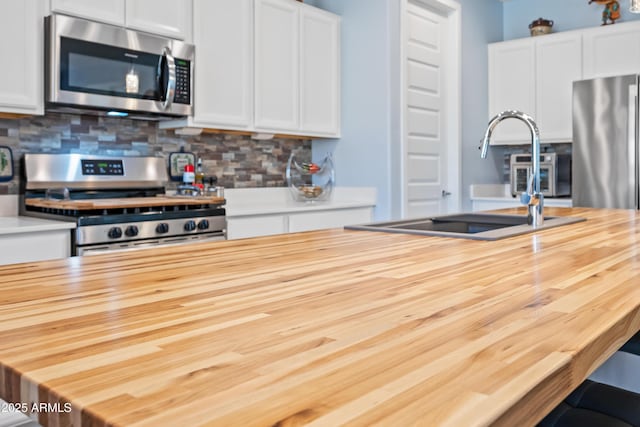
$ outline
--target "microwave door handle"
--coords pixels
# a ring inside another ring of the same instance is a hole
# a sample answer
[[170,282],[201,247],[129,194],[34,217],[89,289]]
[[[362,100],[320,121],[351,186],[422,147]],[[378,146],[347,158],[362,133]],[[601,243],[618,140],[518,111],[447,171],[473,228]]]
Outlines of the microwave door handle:
[[162,110],[165,111],[171,107],[175,96],[176,76],[175,60],[169,47],[165,47],[158,66],[158,75],[161,76],[164,71],[162,66],[164,58],[166,60],[168,75],[167,84],[164,90],[164,100],[160,104]]

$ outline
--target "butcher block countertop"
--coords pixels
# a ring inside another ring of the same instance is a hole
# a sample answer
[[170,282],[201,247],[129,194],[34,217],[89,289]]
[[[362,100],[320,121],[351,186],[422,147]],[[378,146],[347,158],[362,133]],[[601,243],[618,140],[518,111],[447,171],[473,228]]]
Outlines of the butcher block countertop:
[[526,426],[535,424],[640,328],[640,215],[634,211],[548,208],[547,214],[581,216],[588,221],[493,242],[337,229],[167,248],[1,267],[0,330],[0,398],[26,404],[49,403],[36,412],[42,425],[59,426],[218,426],[371,425]]
[[90,210],[101,209],[124,208],[130,207],[135,208],[146,207],[169,206],[199,205],[206,204],[224,204],[225,199],[218,197],[167,196],[160,196],[156,197],[143,197],[92,199],[84,199],[64,200],[40,198],[30,198],[25,200],[25,204],[29,206],[75,210]]

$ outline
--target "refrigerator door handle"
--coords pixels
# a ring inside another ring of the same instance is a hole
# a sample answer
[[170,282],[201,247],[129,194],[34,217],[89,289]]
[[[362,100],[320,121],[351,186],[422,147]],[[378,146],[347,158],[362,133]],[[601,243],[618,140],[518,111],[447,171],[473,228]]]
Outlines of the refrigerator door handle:
[[634,117],[634,144],[635,174],[635,181],[634,185],[635,191],[635,206],[637,210],[640,209],[640,100],[638,94],[638,90],[640,87],[640,75],[636,79],[636,84],[634,90],[634,103],[633,107]]
[[629,164],[630,175],[628,179],[632,181],[628,183],[633,192],[633,205],[635,209],[639,208],[638,180],[639,176],[638,159],[638,82],[636,76],[636,83],[629,86],[628,99],[628,124],[627,135],[628,133],[627,156]]
[[630,86],[629,91],[629,159],[633,159],[633,171],[634,181],[632,185],[634,197],[634,206],[636,210],[640,209],[640,166],[639,127],[640,126],[639,119],[639,104],[638,89],[640,86],[638,80],[640,76],[636,76],[636,83]]

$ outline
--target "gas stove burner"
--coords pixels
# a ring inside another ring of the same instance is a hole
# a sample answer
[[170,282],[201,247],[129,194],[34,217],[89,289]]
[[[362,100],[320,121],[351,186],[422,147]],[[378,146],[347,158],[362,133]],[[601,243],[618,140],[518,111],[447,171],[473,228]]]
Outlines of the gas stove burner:
[[200,188],[194,185],[180,185],[177,189],[176,194],[180,196],[185,196],[198,197],[202,195],[202,192]]

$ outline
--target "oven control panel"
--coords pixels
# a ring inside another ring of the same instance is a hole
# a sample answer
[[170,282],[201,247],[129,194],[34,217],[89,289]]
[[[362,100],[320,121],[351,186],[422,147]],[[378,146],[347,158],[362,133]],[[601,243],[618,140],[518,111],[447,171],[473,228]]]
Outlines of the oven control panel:
[[87,176],[93,176],[97,175],[102,176],[124,176],[124,168],[123,161],[118,159],[101,160],[99,159],[81,159],[82,175]]

